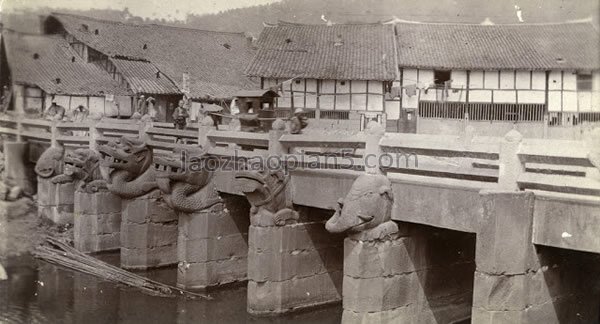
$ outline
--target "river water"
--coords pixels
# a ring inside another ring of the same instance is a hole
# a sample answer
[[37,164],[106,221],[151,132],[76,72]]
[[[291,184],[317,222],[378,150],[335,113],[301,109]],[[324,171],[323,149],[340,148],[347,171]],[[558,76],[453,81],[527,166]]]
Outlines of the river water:
[[[104,281],[92,276],[67,270],[41,261],[37,261],[26,255],[10,260],[5,264],[8,274],[8,280],[0,281],[0,323],[165,323],[333,323],[340,323],[342,310],[341,303],[327,306],[314,310],[276,317],[257,317],[249,315],[246,311],[246,285],[242,284],[208,291],[214,300],[186,300],[182,298],[165,298],[148,296],[135,289]],[[174,284],[176,280],[176,268],[170,267],[139,273],[161,282]],[[101,259],[113,264],[118,264],[119,258],[117,253],[99,255]]]

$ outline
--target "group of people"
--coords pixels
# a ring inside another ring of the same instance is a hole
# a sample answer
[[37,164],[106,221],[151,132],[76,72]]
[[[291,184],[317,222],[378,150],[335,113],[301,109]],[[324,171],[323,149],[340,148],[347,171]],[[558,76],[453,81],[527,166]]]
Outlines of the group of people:
[[[64,106],[58,105],[56,101],[52,100],[51,106],[46,109],[43,113],[43,118],[47,120],[64,120],[66,116],[66,110]],[[69,120],[75,122],[82,122],[86,120],[89,115],[89,110],[85,107],[83,105],[79,105],[72,111]]]

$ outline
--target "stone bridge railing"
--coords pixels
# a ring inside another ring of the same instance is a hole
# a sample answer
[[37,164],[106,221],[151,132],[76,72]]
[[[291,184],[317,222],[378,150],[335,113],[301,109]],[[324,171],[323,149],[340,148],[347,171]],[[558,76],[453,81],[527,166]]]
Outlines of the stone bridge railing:
[[[600,137],[597,132],[586,141],[527,139],[514,130],[501,137],[478,136],[468,129],[463,136],[384,133],[379,125],[372,123],[364,133],[343,132],[288,134],[279,122],[269,133],[253,133],[216,129],[212,126],[194,125],[185,130],[174,130],[170,124],[138,120],[93,120],[80,124],[0,117],[0,132],[5,142],[7,174],[19,180],[21,169],[10,166],[27,154],[21,148],[7,153],[11,142],[40,143],[45,146],[84,147],[96,149],[97,145],[125,135],[143,139],[152,148],[155,155],[172,154],[179,148],[200,147],[211,156],[240,165],[259,158],[271,158],[288,168],[283,208],[253,204],[250,209],[250,225],[240,226],[240,220],[220,209],[213,213],[181,215],[178,246],[183,246],[184,265],[191,264],[181,283],[198,287],[248,278],[248,310],[257,313],[277,313],[342,299],[340,285],[343,271],[344,322],[446,322],[471,316],[474,323],[535,323],[545,319],[597,318],[598,288],[579,279],[598,272],[600,217]],[[350,204],[356,197],[348,197],[359,177],[366,174],[386,179],[387,184],[371,191],[394,201],[390,204],[373,203],[374,211],[386,206],[399,231],[388,237],[349,236],[344,243],[325,232],[323,214],[336,208],[338,217],[350,212],[335,204]],[[236,257],[229,260],[232,271],[222,267],[224,260],[190,260],[203,240]],[[245,192],[236,183],[235,173],[220,168],[213,179],[219,192],[242,196]],[[300,212],[279,223],[268,218],[291,206]],[[228,251],[214,239],[221,236],[223,227],[235,250]],[[572,309],[573,300],[594,304],[595,311]],[[133,215],[133,202],[123,203],[121,213]],[[121,225],[121,245],[128,238]],[[458,298],[445,305],[444,297]],[[344,257],[342,271],[339,263],[342,253]]]
[[273,130],[269,133],[253,133],[237,131],[217,130],[212,126],[193,124],[182,130],[173,129],[172,124],[138,120],[101,119],[80,123],[32,119],[3,115],[0,119],[0,135],[7,141],[26,141],[44,146],[87,147],[95,150],[97,145],[122,136],[140,137],[159,154],[172,153],[176,147],[202,146],[211,156],[243,159],[260,156],[276,156],[289,167],[298,170],[333,170],[378,172],[388,174],[411,174],[439,179],[461,179],[481,182],[481,188],[525,190],[529,189],[600,196],[600,185],[597,179],[597,167],[589,157],[600,154],[593,150],[600,150],[597,137],[586,141],[551,140],[522,138],[518,132],[512,130],[504,138],[477,136],[468,132],[463,136],[392,133],[322,133],[288,134],[283,130]]

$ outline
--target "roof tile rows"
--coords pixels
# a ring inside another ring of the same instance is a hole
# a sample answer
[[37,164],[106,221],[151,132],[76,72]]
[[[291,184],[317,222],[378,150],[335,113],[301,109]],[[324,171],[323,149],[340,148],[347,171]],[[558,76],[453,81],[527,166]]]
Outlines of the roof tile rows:
[[168,77],[163,74],[150,62],[142,61],[120,59],[112,58],[111,61],[127,81],[134,91],[141,93],[163,94],[167,95],[172,94],[181,94],[180,90],[177,87]]
[[406,67],[420,67],[458,69],[518,69],[533,70],[574,69],[591,70],[600,68],[600,34],[590,22],[574,22],[572,23],[504,25],[486,25],[403,23],[396,24],[398,51],[398,65]]
[[113,80],[109,74],[94,64],[85,62],[70,46],[65,39],[59,36],[34,35],[18,33],[6,30],[1,34],[5,44],[7,61],[11,69],[13,81],[20,84],[35,85],[39,87],[49,94],[98,95],[106,94],[125,95],[130,94],[126,87]]
[[[401,67],[452,69],[477,69],[488,70],[513,69],[536,70],[568,69],[595,70],[600,69],[600,34],[590,22],[580,22],[545,24],[499,25],[473,25],[400,22],[395,24],[328,25],[304,25],[285,23],[265,27],[258,42],[258,52],[246,71],[249,75],[274,78],[290,78],[299,76],[320,79],[389,80],[394,78],[394,67],[393,56],[397,54],[397,64]],[[395,27],[396,45],[393,41],[394,31]],[[398,49],[394,55],[394,44]]]
[[280,78],[289,78],[296,77],[326,79],[381,80],[393,80],[396,76],[393,26],[389,25],[376,24],[322,25],[302,25],[286,23],[281,23],[277,26],[264,28],[258,40],[258,52],[246,70],[247,74],[253,76]]
[[[148,61],[175,83],[180,90],[183,88],[183,72],[189,73],[190,81],[189,85],[191,97],[205,97],[228,98],[233,90],[257,88],[258,84],[245,76],[243,71],[255,53],[244,34],[209,31],[149,24],[136,25],[65,14],[53,14],[69,33],[80,41],[112,58]],[[130,75],[135,71],[129,70]],[[146,78],[140,75],[140,79]],[[145,75],[146,71],[140,73]]]

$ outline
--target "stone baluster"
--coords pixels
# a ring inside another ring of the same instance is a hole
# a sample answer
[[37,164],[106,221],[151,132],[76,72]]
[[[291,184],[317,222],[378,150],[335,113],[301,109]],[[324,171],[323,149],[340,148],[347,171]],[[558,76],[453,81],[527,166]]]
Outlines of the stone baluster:
[[[146,115],[140,119],[139,130],[139,136],[140,140],[145,141],[151,140],[151,137],[147,134],[147,130],[153,127],[153,123],[151,119]],[[147,117],[149,118],[144,118]]]
[[499,170],[499,175],[498,184],[500,189],[504,190],[517,191],[519,190],[518,183],[518,178],[524,171],[524,165],[520,160],[518,155],[521,142],[522,142],[523,136],[517,131],[513,129],[507,133],[500,143]]
[[216,143],[209,138],[208,136],[209,132],[216,129],[213,124],[209,125],[205,125],[204,123],[200,123],[198,126],[198,143],[200,147],[201,147],[206,151],[207,151],[216,146]]
[[52,120],[50,126],[51,140],[50,145],[51,143],[51,147],[59,147],[60,145],[59,141],[58,143],[58,138],[59,134],[57,125],[58,123],[58,121],[54,120]]
[[101,117],[99,116],[96,118],[91,118],[89,122],[89,147],[91,150],[98,151],[98,140],[101,138],[102,134],[97,128],[97,124],[101,121]]
[[284,121],[280,119],[276,119],[273,123],[272,128],[269,132],[269,144],[268,151],[270,156],[280,156],[286,153],[286,148],[281,144],[279,140],[285,132],[285,126],[286,126]]
[[16,138],[16,142],[21,142],[22,140],[22,136],[23,126],[21,121],[23,118],[23,116],[17,116],[15,120],[16,126],[16,132],[17,130]]
[[366,137],[365,150],[364,154],[365,162],[365,172],[369,174],[381,174],[380,166],[381,150],[379,143],[382,137],[384,136],[385,130],[379,123],[373,121],[369,122],[365,131]]

